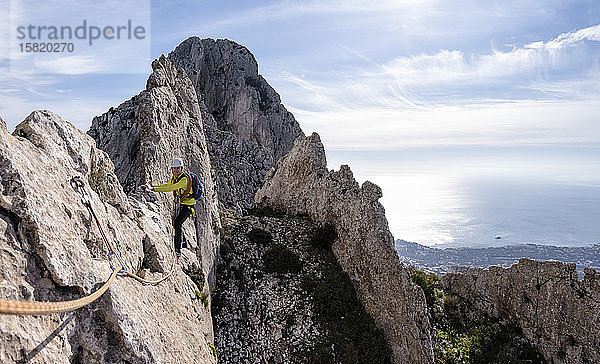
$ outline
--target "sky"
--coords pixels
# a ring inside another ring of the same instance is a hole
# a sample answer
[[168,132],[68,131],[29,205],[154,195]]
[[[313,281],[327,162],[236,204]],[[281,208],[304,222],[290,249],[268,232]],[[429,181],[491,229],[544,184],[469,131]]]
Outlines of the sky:
[[[600,147],[600,1],[517,1],[454,1],[442,0],[354,1],[104,1],[100,7],[91,1],[60,0],[56,2],[0,0],[2,12],[0,67],[0,115],[11,129],[35,109],[49,109],[86,131],[94,117],[143,90],[152,59],[169,52],[189,36],[231,39],[247,47],[256,56],[260,72],[275,89],[306,133],[319,132],[327,150],[331,169],[342,163],[350,164],[359,180],[374,179],[386,175],[393,156],[408,150],[438,150],[445,148],[499,148],[497,156],[515,148],[541,148],[557,150]],[[32,58],[17,50],[16,26],[52,22],[57,25],[85,19],[96,24],[123,24],[129,19],[144,26],[146,38],[140,42],[99,41],[93,46],[77,46],[84,54],[55,56],[63,59]],[[578,167],[587,183],[600,183],[600,178],[582,166]],[[343,154],[350,149],[365,151],[371,157],[364,163],[364,155]],[[384,196],[395,185],[384,182]],[[392,230],[396,236],[401,235],[400,227]],[[388,200],[387,211],[395,210]]]

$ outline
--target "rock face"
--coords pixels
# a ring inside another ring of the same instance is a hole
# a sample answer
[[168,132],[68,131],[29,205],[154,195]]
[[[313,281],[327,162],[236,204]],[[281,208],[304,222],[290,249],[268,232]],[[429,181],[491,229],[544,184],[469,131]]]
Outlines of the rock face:
[[327,171],[325,153],[318,134],[314,133],[310,137],[297,139],[291,152],[278,162],[277,168],[270,172],[264,185],[255,196],[256,202],[294,214],[307,214],[318,223],[332,223],[340,236],[331,247],[341,267],[350,277],[367,311],[384,332],[392,349],[394,361],[398,363],[433,363],[433,355],[426,304],[422,290],[413,284],[407,271],[400,262],[393,246],[393,238],[389,230],[382,205],[377,201],[381,196],[381,188],[367,181],[360,188],[348,166],[342,166],[339,171]]
[[183,68],[190,78],[207,110],[214,118],[214,126],[223,131],[230,131],[239,139],[251,141],[267,149],[276,161],[290,150],[296,137],[303,133],[292,114],[288,112],[282,104],[279,96],[275,91],[258,72],[258,65],[254,57],[245,47],[228,40],[201,39],[197,37],[190,37],[183,42],[168,56],[175,66]]
[[[302,287],[302,278],[308,274],[290,273],[281,274],[265,273],[263,265],[262,256],[272,243],[283,243],[295,252],[300,252],[305,272],[319,271],[319,259],[305,251],[312,225],[302,219],[285,219],[246,217],[238,221],[232,220],[224,226],[229,232],[226,237],[221,250],[221,260],[218,266],[218,279],[213,308],[216,345],[220,360],[230,363],[254,362],[277,363],[301,363],[306,361],[302,359],[303,353],[311,348],[325,336],[325,330],[317,323],[311,308],[311,300]],[[267,232],[273,241],[254,241],[247,236],[253,230]]]
[[168,55],[174,65],[183,69],[190,78],[196,90],[205,120],[208,145],[219,188],[219,196],[224,207],[243,212],[252,206],[254,194],[262,185],[265,175],[276,162],[290,150],[296,137],[303,134],[292,114],[286,110],[276,92],[258,72],[258,65],[254,57],[245,47],[228,40],[201,39],[195,36],[187,39]]
[[547,361],[553,363],[600,363],[600,280],[599,272],[586,267],[584,280],[579,281],[574,263],[565,263],[554,261],[540,262],[522,258],[518,263],[509,268],[492,267],[488,269],[472,268],[463,273],[449,273],[443,279],[444,289],[459,296],[475,310],[491,316],[506,320],[522,328],[524,334],[530,341],[544,356]]
[[[46,111],[35,111],[9,135],[4,124],[0,123],[0,293],[3,298],[22,300],[57,301],[76,299],[93,291],[110,276],[111,265],[96,225],[69,182],[72,176],[82,176],[93,206],[109,239],[115,243],[129,270],[134,272],[145,270],[147,279],[156,279],[170,270],[172,259],[170,251],[171,237],[166,233],[170,225],[168,214],[160,203],[147,201],[150,196],[126,196],[116,178],[111,161],[104,152],[96,148],[92,139],[56,115]],[[145,363],[154,362],[215,362],[209,346],[213,338],[210,312],[194,298],[195,284],[176,265],[174,273],[165,283],[154,286],[144,285],[128,277],[118,277],[106,293],[88,306],[68,313],[43,316],[2,316],[0,323],[0,362],[32,362],[36,363],[65,362]],[[193,254],[188,254],[188,259],[200,264]]]
[[231,363],[248,363],[253,362],[276,363],[390,363],[391,353],[382,331],[376,327],[374,321],[366,314],[364,306],[358,301],[353,285],[339,266],[330,248],[336,233],[326,229],[320,229],[307,217],[279,216],[247,216],[235,219],[224,218],[224,237],[217,272],[218,279],[213,304],[215,339],[220,361]]
[[[94,119],[89,133],[114,161],[117,175],[127,194],[139,186],[140,175],[145,173],[141,167],[144,163],[143,139],[153,136],[152,130],[158,130],[163,127],[168,136],[165,140],[180,145],[187,143],[200,145],[208,150],[213,170],[213,178],[221,206],[237,213],[243,213],[253,206],[253,197],[262,184],[267,173],[277,160],[290,150],[296,137],[303,134],[297,122],[281,103],[279,96],[258,72],[258,65],[251,53],[244,47],[228,40],[201,39],[192,37],[180,44],[169,56],[170,62],[176,67],[184,70],[191,80],[184,80],[185,76],[178,71],[171,71],[167,78],[157,79],[158,84],[149,81],[147,89],[138,95]],[[162,111],[154,114],[144,111],[143,103],[148,104],[149,97]],[[172,92],[150,92],[157,85],[163,85],[165,81],[171,85]],[[201,120],[202,127],[198,129],[198,123],[184,121],[186,113],[192,120]],[[203,135],[201,142],[193,139],[199,134]],[[155,151],[156,157],[165,154]]]
[[[205,188],[205,196],[196,206],[196,229],[189,220],[184,226],[185,235],[193,248],[201,247],[200,255],[203,261],[203,268],[207,270],[210,284],[214,284],[214,265],[218,240],[219,219],[217,194],[211,175],[211,167],[203,129],[203,123],[195,91],[189,79],[182,70],[175,69],[167,58],[163,56],[153,62],[153,72],[146,83],[146,90],[121,105],[94,119],[89,133],[110,156],[117,163],[115,169],[117,176],[125,185],[129,193],[136,191],[140,185],[152,180],[153,184],[166,183],[170,177],[170,160],[175,157],[183,158],[186,169],[197,173]],[[172,196],[168,194],[159,194],[159,200],[168,212],[172,209]],[[197,245],[198,238],[204,240],[204,244]],[[201,237],[196,238],[196,231],[200,232]]]

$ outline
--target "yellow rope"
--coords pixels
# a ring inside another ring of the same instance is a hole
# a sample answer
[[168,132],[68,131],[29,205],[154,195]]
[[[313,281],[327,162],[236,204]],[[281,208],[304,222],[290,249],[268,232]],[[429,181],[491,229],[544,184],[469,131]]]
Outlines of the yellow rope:
[[[0,314],[27,315],[40,315],[64,312],[74,310],[89,304],[101,296],[111,285],[121,269],[119,268],[114,270],[108,281],[97,291],[85,297],[76,300],[56,302],[17,301],[13,300],[0,299]],[[147,280],[137,275],[130,272],[124,273],[128,276],[135,279],[141,283],[155,285],[160,283],[170,277],[174,271],[176,260],[175,254],[173,252],[173,259],[169,273],[157,280]]]
[[161,278],[157,280],[147,280],[135,274],[130,272],[126,272],[126,275],[137,280],[138,281],[145,284],[155,285],[160,283],[170,277],[174,271],[174,269],[176,261],[176,256],[174,252],[175,251],[172,251],[173,255],[173,259],[170,270],[166,275]]
[[12,300],[0,299],[0,314],[25,315],[41,315],[64,312],[76,309],[84,306],[92,302],[98,298],[107,290],[114,280],[121,268],[117,268],[113,272],[107,282],[97,291],[85,297],[78,299],[69,301],[53,302],[18,301]]
[[[101,296],[109,287],[113,282],[115,278],[124,267],[120,267],[115,269],[109,279],[99,290],[85,297],[76,300],[55,302],[20,301],[12,300],[0,299],[0,314],[27,315],[40,315],[64,312],[74,310],[84,306],[92,302]],[[125,275],[135,279],[141,283],[155,285],[160,283],[170,277],[174,271],[175,266],[177,259],[173,247],[172,248],[173,259],[170,270],[165,276],[157,280],[147,280],[131,272],[126,272]]]

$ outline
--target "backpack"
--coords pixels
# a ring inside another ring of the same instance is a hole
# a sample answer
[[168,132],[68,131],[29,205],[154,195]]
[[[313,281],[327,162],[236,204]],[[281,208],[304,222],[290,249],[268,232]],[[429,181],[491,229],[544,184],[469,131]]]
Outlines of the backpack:
[[[186,188],[184,192],[182,193],[181,198],[182,201],[189,197],[194,198],[197,202],[201,199],[204,193],[204,186],[200,181],[197,175],[191,172],[182,172],[180,176],[175,180],[176,184],[184,175],[187,179],[188,183]],[[173,191],[175,197],[176,193],[177,192]]]

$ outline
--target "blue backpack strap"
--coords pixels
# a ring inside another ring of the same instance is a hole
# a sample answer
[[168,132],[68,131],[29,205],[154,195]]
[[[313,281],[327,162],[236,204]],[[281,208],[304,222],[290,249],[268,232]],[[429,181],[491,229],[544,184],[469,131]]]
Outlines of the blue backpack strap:
[[204,185],[199,181],[198,181],[200,192],[199,197],[196,199],[199,200],[203,197],[204,193]]

